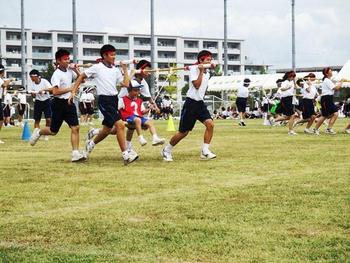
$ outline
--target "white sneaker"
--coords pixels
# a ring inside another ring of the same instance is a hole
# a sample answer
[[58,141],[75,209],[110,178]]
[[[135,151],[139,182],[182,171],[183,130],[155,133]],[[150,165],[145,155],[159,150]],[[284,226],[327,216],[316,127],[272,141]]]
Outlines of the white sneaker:
[[310,129],[306,128],[304,130],[305,135],[306,134],[314,134],[314,131]]
[[336,135],[336,133],[333,129],[329,128],[327,128],[325,132],[327,134],[332,135]]
[[85,145],[85,149],[87,157],[90,153],[91,153],[95,146],[95,144],[91,144],[91,140],[87,140],[89,141],[86,141]]
[[86,140],[89,141],[92,139],[93,139],[93,137],[97,135],[98,131],[98,129],[92,128],[90,129],[89,130],[86,136]]
[[292,130],[288,132],[288,135],[294,136],[298,134],[294,131]]
[[165,143],[165,139],[164,138],[160,138],[156,137],[158,138],[153,139],[152,144],[152,146],[156,146],[161,145]]
[[139,137],[139,142],[141,146],[145,146],[147,144],[147,140],[143,137]]
[[138,159],[139,156],[138,155],[135,151],[128,151],[127,154],[124,155],[123,153],[124,166],[125,165],[127,165],[133,162]]
[[202,150],[201,153],[200,157],[203,159],[212,159],[216,158],[216,155],[209,150],[208,150],[205,154]]
[[170,162],[174,161],[173,160],[171,152],[166,151],[164,148],[161,150],[161,154],[162,156],[164,161]]
[[39,128],[35,128],[33,132],[32,136],[31,136],[29,141],[31,146],[34,146],[39,139],[41,135],[40,134],[40,130]]
[[0,139],[0,144],[4,144],[5,142],[1,140]]
[[72,157],[71,161],[74,162],[84,161],[86,160],[86,156],[82,153],[78,151],[73,151],[72,153]]
[[319,136],[320,134],[320,133],[319,129],[313,129],[315,135]]
[[345,131],[343,131],[347,134],[350,134],[350,129],[345,129]]

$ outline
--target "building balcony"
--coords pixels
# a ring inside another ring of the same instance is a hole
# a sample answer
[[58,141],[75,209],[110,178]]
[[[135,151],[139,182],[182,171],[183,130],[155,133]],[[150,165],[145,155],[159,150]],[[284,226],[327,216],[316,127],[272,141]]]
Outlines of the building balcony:
[[35,46],[52,46],[52,40],[42,39],[33,39],[32,41],[32,45]]
[[34,52],[32,53],[33,59],[53,59],[53,57],[52,53],[44,53]]
[[117,49],[129,49],[129,45],[130,44],[126,43],[110,42],[111,46],[112,45]]
[[37,71],[42,71],[46,69],[48,67],[44,65],[32,65],[32,69],[39,70]]

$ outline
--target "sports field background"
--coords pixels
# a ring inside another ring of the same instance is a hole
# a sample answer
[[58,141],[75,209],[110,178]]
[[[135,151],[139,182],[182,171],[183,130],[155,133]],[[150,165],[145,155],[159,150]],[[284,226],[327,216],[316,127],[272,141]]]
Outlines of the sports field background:
[[[34,148],[20,140],[20,128],[2,128],[0,138],[6,142],[0,148],[0,262],[349,262],[350,254],[349,184],[350,164],[350,135],[340,134],[333,136],[309,136],[302,134],[303,126],[297,128],[298,136],[288,136],[286,127],[264,127],[261,120],[248,121],[248,127],[239,127],[235,121],[215,121],[215,133],[211,148],[219,157],[212,161],[202,161],[199,157],[203,133],[202,125],[198,124],[193,132],[173,150],[174,163],[163,163],[160,154],[160,147],[152,147],[149,133],[144,133],[150,144],[141,148],[135,138],[134,145],[141,157],[137,162],[125,167],[122,162],[115,137],[111,136],[96,147],[87,163],[70,163],[69,129],[65,126],[60,133],[48,141],[40,140]],[[156,126],[160,135],[169,139],[173,133],[165,131],[166,121],[157,121]],[[341,133],[350,119],[343,119],[336,122],[335,130]],[[81,127],[81,147],[88,127]]]

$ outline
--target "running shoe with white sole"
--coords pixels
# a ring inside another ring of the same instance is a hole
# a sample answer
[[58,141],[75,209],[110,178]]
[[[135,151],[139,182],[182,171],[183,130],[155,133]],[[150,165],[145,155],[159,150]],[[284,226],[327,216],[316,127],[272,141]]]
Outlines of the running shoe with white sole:
[[31,146],[34,146],[41,136],[40,134],[40,130],[39,128],[35,128],[33,132],[32,136],[31,136],[29,141]]
[[210,160],[211,159],[215,159],[216,157],[216,155],[210,151],[208,150],[205,154],[202,150],[201,152],[201,156],[200,154],[201,159],[206,159]]

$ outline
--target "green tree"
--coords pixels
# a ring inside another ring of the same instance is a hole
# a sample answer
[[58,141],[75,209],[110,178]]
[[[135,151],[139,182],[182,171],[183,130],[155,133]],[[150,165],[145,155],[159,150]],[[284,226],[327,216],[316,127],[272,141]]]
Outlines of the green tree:
[[49,63],[51,64],[48,64],[47,68],[41,72],[41,76],[46,79],[50,81],[53,74],[55,70],[54,66],[52,65],[54,64]]

